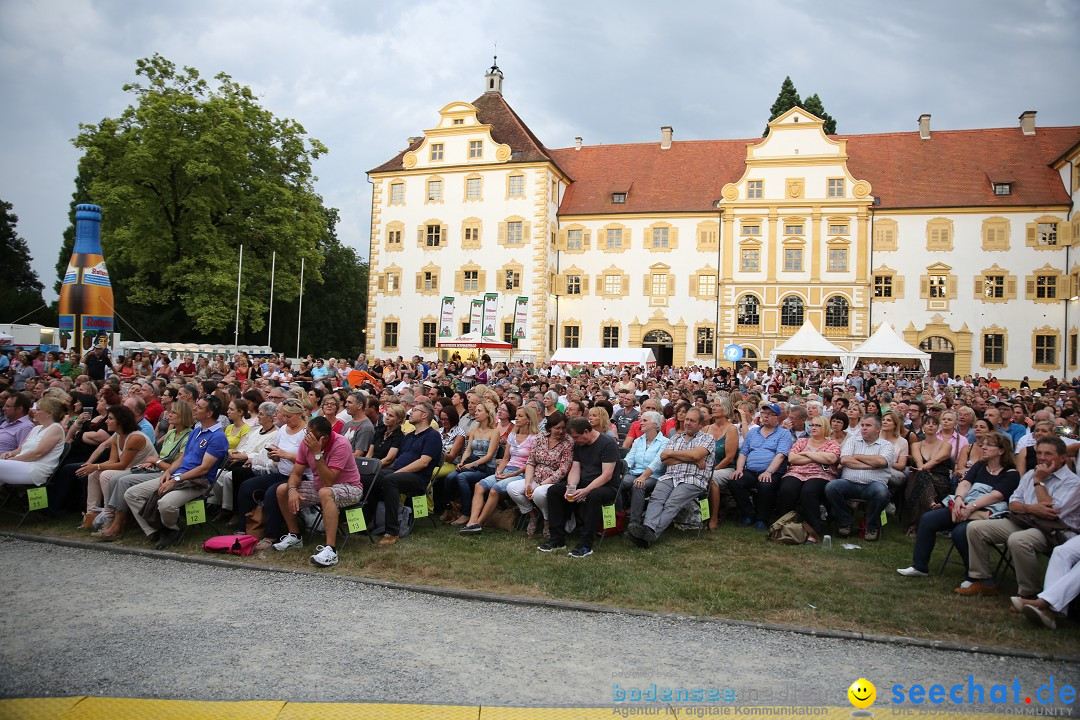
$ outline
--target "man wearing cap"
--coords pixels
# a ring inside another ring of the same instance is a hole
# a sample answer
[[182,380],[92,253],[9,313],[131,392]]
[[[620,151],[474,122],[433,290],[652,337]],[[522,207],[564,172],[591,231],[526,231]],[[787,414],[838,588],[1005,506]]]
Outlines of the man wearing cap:
[[102,341],[95,345],[93,349],[84,357],[84,362],[89,379],[99,382],[103,381],[105,377],[105,368],[107,367],[115,372],[116,370],[110,357],[103,338]]
[[[776,485],[772,480],[780,478],[794,440],[791,432],[779,427],[783,410],[778,403],[762,405],[759,412],[759,425],[750,430],[739,452],[736,468],[729,486],[743,519],[742,526],[754,525],[756,529],[764,531],[772,519]],[[751,497],[752,489],[757,489],[756,504]]]

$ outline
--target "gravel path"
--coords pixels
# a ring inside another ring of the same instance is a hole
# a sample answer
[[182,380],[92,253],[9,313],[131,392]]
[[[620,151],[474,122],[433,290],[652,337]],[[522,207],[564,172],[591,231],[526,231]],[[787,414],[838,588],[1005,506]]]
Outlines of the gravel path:
[[846,706],[846,686],[861,676],[877,683],[880,706],[894,683],[966,683],[968,673],[985,686],[1019,680],[1031,691],[1055,675],[1059,686],[1080,677],[1080,666],[805,636],[691,621],[534,608],[453,599],[360,585],[329,576],[315,577],[213,567],[0,538],[0,696],[92,695],[200,699],[280,699],[294,701],[372,701],[533,706],[610,706],[613,690],[648,686],[732,688],[737,704],[824,704]]

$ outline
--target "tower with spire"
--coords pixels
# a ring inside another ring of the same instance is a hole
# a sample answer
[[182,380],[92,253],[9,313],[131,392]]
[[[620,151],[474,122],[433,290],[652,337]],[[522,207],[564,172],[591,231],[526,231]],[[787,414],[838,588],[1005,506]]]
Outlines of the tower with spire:
[[497,65],[497,55],[493,55],[493,64],[489,70],[485,75],[485,93],[502,94],[502,86],[504,75]]

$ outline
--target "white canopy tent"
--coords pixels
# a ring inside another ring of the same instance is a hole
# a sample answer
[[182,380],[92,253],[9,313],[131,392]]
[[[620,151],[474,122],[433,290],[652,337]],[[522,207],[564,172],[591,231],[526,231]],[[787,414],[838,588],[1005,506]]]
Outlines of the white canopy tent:
[[844,354],[843,359],[845,374],[850,373],[859,360],[918,360],[924,372],[929,369],[931,355],[907,343],[899,336],[888,322],[883,322],[875,333],[858,347]]
[[783,357],[808,358],[842,358],[847,351],[826,339],[808,320],[801,328],[785,342],[771,351],[769,358],[770,366],[776,367],[778,358]]
[[549,362],[563,364],[601,364],[646,366],[656,363],[656,358],[652,350],[648,348],[560,348],[552,356]]

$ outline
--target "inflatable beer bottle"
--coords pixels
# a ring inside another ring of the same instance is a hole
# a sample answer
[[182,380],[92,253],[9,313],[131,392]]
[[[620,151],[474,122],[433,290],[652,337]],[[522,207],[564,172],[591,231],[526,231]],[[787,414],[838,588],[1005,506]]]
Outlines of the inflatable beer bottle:
[[76,205],[76,237],[73,252],[63,279],[59,301],[59,331],[71,334],[73,341],[73,351],[78,352],[80,357],[92,347],[96,336],[113,332],[114,299],[110,280],[103,257],[100,238],[101,207],[90,204]]

